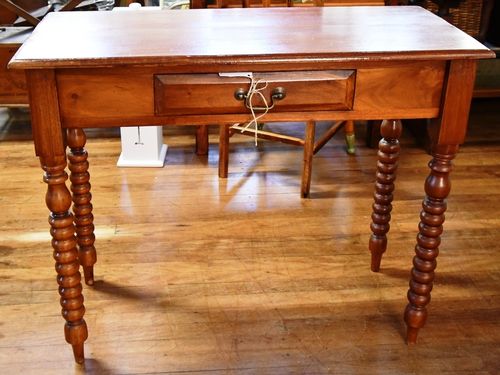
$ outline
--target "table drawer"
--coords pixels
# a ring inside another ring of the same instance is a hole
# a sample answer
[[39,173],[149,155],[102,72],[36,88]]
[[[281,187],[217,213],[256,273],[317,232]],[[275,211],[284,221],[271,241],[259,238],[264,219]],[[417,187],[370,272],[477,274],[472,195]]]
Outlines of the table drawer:
[[[155,75],[154,82],[155,115],[231,114],[248,113],[248,101],[243,98],[248,91],[250,86],[250,79],[243,77],[222,77],[217,74],[163,74]],[[355,70],[330,70],[323,71],[277,72],[253,73],[253,81],[260,81],[256,88],[265,88],[261,91],[269,106],[274,101],[274,107],[269,111],[278,112],[313,111],[351,110],[353,106],[355,81]],[[260,95],[253,95],[252,104],[253,108],[265,107]],[[239,100],[237,97],[236,93],[240,93]]]

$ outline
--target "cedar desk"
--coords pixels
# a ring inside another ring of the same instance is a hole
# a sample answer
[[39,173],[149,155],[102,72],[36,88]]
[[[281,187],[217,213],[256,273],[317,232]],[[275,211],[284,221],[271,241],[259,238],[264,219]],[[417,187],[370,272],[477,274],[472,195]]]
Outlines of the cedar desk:
[[[67,342],[72,345],[76,362],[84,362],[84,342],[87,336],[79,265],[83,266],[86,284],[93,284],[93,266],[96,256],[85,134],[82,128],[157,124],[196,125],[249,121],[250,116],[242,101],[235,99],[235,91],[248,90],[249,82],[243,78],[221,78],[218,72],[253,72],[269,81],[268,98],[276,90],[287,93],[266,116],[265,121],[311,121],[316,120],[434,118],[435,143],[424,198],[405,314],[408,342],[416,342],[418,330],[424,325],[431,291],[450,182],[451,162],[464,139],[475,73],[476,59],[494,57],[493,53],[468,36],[436,16],[418,7],[341,7],[337,8],[293,8],[198,10],[171,12],[79,12],[51,14],[41,23],[11,61],[10,68],[26,69],[30,100],[35,151],[45,172],[44,180],[48,185],[46,204],[50,211],[49,219]],[[400,121],[384,121],[377,168],[370,243],[373,271],[379,271],[381,257],[386,248],[395,175],[399,149]],[[71,194],[67,187],[66,164],[70,170]],[[74,216],[69,212],[72,200]]]

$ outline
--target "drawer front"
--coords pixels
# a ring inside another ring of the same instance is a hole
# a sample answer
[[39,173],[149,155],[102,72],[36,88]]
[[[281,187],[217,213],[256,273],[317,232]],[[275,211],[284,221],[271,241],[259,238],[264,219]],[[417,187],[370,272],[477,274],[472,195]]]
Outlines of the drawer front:
[[[164,74],[155,76],[154,81],[155,115],[194,115],[217,114],[234,114],[249,113],[248,101],[241,97],[248,93],[251,79],[243,77],[222,77],[217,74]],[[280,72],[253,73],[253,80],[258,83],[256,87],[264,95],[269,106],[274,102],[274,106],[269,112],[329,111],[334,110],[351,110],[353,106],[355,79],[355,70],[331,70],[323,71]],[[254,95],[251,103],[254,108],[261,108],[265,106],[263,101],[259,95]],[[234,94],[240,92],[239,100]]]

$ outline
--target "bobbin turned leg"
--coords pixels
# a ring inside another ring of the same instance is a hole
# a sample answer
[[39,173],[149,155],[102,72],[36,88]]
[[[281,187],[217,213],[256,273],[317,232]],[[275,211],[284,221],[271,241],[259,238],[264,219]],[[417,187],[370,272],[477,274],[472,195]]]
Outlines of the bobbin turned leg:
[[71,128],[66,130],[67,142],[70,149],[68,156],[68,166],[71,172],[70,176],[73,205],[74,220],[76,228],[79,261],[83,268],[85,281],[89,285],[93,285],[94,281],[93,267],[96,262],[97,257],[94,245],[95,240],[92,209],[90,187],[90,176],[88,172],[89,165],[87,160],[88,156],[87,152],[84,147],[86,142],[86,135],[82,129]]
[[452,161],[458,150],[458,146],[439,146],[433,154],[433,158],[429,164],[431,171],[425,182],[425,191],[426,195],[423,201],[420,217],[419,230],[411,274],[410,287],[408,293],[409,302],[405,311],[405,321],[407,325],[407,343],[415,343],[419,329],[424,326],[427,316],[426,306],[430,301],[436,265],[436,258],[439,252],[440,236],[443,231],[443,223],[445,219],[446,200],[451,188],[449,174],[452,168]]
[[75,228],[73,222],[73,217],[69,211],[71,203],[71,196],[65,183],[68,177],[65,171],[66,162],[63,157],[48,160],[41,158],[41,165],[45,172],[44,180],[48,185],[46,197],[46,204],[50,211],[49,221],[51,228],[53,255],[56,262],[55,267],[58,275],[57,280],[59,286],[60,302],[62,309],[62,315],[66,321],[65,328],[65,337],[67,342],[72,345],[75,361],[79,363],[84,363],[84,343],[88,335],[86,323],[83,318],[85,311],[83,300],[81,278],[79,270],[78,253],[76,247]]
[[371,270],[375,272],[379,272],[382,255],[386,251],[387,243],[387,237],[386,235],[390,228],[390,224],[392,205],[394,186],[400,147],[399,140],[402,130],[402,126],[400,120],[383,120],[381,128],[381,134],[383,138],[379,143],[379,147],[377,169],[374,198],[371,229],[373,233],[370,238],[369,243],[369,249],[371,253]]

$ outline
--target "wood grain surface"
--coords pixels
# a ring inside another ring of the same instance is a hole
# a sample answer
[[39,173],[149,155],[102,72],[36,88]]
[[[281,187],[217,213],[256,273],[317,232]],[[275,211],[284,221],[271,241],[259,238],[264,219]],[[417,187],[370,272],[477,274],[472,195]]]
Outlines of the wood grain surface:
[[175,12],[158,11],[126,12],[74,12],[49,14],[15,56],[10,66],[16,68],[71,67],[141,64],[161,64],[184,65],[228,63],[229,56],[238,64],[256,59],[316,60],[327,59],[333,61],[376,60],[441,59],[445,56],[450,59],[493,57],[493,53],[471,37],[452,26],[442,19],[419,7],[366,7],[211,9],[199,9]]
[[85,368],[75,367],[69,346],[64,342],[49,237],[44,201],[45,189],[29,135],[29,125],[12,119],[0,127],[0,209],[0,373],[5,374],[335,374],[497,374],[500,362],[499,289],[500,265],[500,142],[498,101],[473,105],[468,139],[455,161],[453,183],[428,322],[415,347],[405,346],[402,315],[418,217],[429,156],[415,146],[409,135],[404,133],[392,212],[394,226],[379,275],[370,271],[370,255],[367,248],[377,151],[362,147],[364,126],[357,124],[358,142],[356,156],[347,156],[340,133],[315,156],[310,200],[299,199],[302,149],[263,140],[256,150],[250,138],[234,136],[231,143],[230,172],[226,182],[217,178],[217,135],[212,132],[209,158],[193,155],[193,128],[166,128],[167,162],[163,169],[116,169],[121,144],[110,129],[87,131],[98,251],[95,287],[84,286],[86,319],[89,324]]
[[[122,67],[111,69],[69,69],[57,71],[57,82],[62,124],[66,127],[74,127],[131,126],[157,124],[194,124],[247,122],[251,117],[250,113],[243,114],[234,108],[244,108],[242,103],[233,98],[234,90],[230,89],[224,95],[235,103],[228,114],[213,114],[208,120],[206,116],[193,115],[173,116],[155,116],[155,93],[153,85],[154,75],[158,73],[168,73],[167,69],[155,68],[137,68],[131,69]],[[351,64],[341,68],[356,69],[356,86],[354,90],[354,106],[352,110],[316,111],[312,116],[309,105],[317,99],[308,99],[303,106],[303,111],[284,113],[271,110],[262,121],[301,121],[305,119],[324,120],[403,118],[430,118],[438,116],[446,65],[443,61],[419,62],[400,62]],[[221,92],[217,90],[216,95],[208,89],[198,90],[193,101],[184,105],[195,107],[199,105],[207,112],[211,111],[208,101],[220,105]],[[313,97],[316,93],[315,82],[305,85],[309,95]],[[220,67],[214,66],[210,71],[216,72]],[[317,68],[313,63],[305,69]],[[304,72],[294,72],[290,75],[300,75]],[[286,65],[278,65],[283,69]],[[278,105],[286,103],[287,99]],[[268,70],[267,66],[261,69]]]

